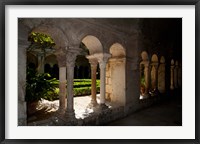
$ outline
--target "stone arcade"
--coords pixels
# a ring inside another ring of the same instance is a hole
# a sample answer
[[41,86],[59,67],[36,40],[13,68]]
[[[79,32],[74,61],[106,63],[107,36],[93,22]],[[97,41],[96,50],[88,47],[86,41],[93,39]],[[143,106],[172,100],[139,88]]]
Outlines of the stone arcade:
[[[130,19],[120,18],[104,18],[39,18],[20,18],[18,21],[18,85],[18,125],[22,126],[27,124],[27,110],[25,98],[26,70],[27,61],[26,57],[30,57],[34,63],[40,67],[40,71],[44,73],[44,64],[48,63],[52,66],[58,63],[59,71],[59,109],[55,115],[47,125],[102,125],[113,120],[124,117],[137,110],[150,106],[155,102],[159,102],[164,97],[170,96],[171,92],[181,88],[182,82],[181,70],[182,56],[182,32],[182,19],[148,19],[134,18]],[[85,57],[89,60],[92,81],[91,100],[89,106],[95,109],[94,113],[89,117],[83,120],[75,119],[73,96],[73,84],[75,63],[77,56],[81,54],[80,44],[82,41],[87,47],[90,54]],[[54,55],[47,55],[46,58],[42,58],[26,51],[30,44],[28,40],[28,35],[32,32],[39,32],[51,36],[55,43]],[[100,103],[97,103],[96,96],[96,74],[98,64],[100,69]],[[145,88],[144,95],[140,93],[140,80],[143,75],[145,82]],[[110,109],[106,104],[107,100],[114,106]],[[67,103],[65,100],[67,95]]]

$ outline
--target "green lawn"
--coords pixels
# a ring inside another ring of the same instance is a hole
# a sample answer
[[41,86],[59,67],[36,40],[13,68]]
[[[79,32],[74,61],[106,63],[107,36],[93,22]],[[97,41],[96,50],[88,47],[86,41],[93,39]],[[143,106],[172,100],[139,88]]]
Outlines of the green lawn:
[[[74,96],[90,95],[91,93],[91,79],[74,79],[73,92],[74,90]],[[52,100],[54,100],[59,98],[59,80],[58,80],[55,82],[53,83],[55,84],[57,88],[54,91],[54,93],[49,91],[49,93],[48,91],[49,95],[51,95],[50,99],[49,97],[45,99]],[[100,91],[100,80],[96,80],[96,85],[97,93],[101,92]],[[66,86],[67,88],[67,83]]]

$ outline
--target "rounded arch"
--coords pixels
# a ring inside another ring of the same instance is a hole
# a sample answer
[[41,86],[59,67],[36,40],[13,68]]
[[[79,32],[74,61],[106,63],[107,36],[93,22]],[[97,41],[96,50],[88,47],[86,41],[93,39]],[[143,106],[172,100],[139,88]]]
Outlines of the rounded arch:
[[158,56],[155,54],[153,54],[151,60],[153,62],[158,62]]
[[171,65],[174,65],[174,60],[172,58],[171,63]]
[[59,49],[57,48],[64,48],[64,50],[67,45],[68,47],[68,40],[66,36],[58,27],[46,25],[40,25],[40,26],[33,29],[32,28],[32,32],[42,33],[47,35],[51,37],[55,43],[55,45],[56,43],[55,48]]
[[31,63],[35,64],[36,67],[38,63],[38,61],[37,57],[33,54],[29,52],[27,52],[27,64]]
[[112,57],[125,57],[126,55],[125,49],[124,48],[121,44],[117,43],[113,43],[115,44],[111,45],[110,50],[110,54],[112,54]]
[[44,66],[44,72],[47,73],[51,74],[51,68],[50,64],[46,63]]
[[149,60],[148,53],[146,51],[142,51],[141,56],[143,61],[148,61]]
[[164,56],[161,56],[160,61],[160,63],[165,63],[165,59]]
[[52,67],[54,66],[52,65],[58,64],[57,60],[56,55],[52,54],[45,57],[45,63],[43,64],[48,64]]
[[82,40],[82,41],[89,50],[90,55],[91,54],[98,53],[103,53],[103,48],[102,44],[98,38],[92,35],[89,35],[85,36]]

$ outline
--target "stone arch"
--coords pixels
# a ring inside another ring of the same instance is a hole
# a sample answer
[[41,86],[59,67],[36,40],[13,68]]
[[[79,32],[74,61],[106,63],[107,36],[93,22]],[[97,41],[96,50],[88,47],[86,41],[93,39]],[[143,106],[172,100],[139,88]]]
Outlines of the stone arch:
[[106,71],[106,98],[110,100],[112,102],[116,104],[123,105],[125,105],[126,100],[125,97],[125,71],[126,61],[125,56],[126,58],[125,48],[119,43],[114,43],[110,48],[110,53],[112,56],[109,60],[107,64]]
[[142,60],[144,61],[148,61],[149,60],[148,53],[145,51],[144,50],[141,54]]
[[27,56],[27,65],[30,63],[34,63],[36,67],[38,65],[38,61],[37,57],[33,54],[29,52],[28,52],[26,56]]
[[126,56],[126,53],[124,48],[121,44],[117,43],[114,43],[110,48],[110,54],[112,54],[112,58],[116,58],[120,57],[121,58]]
[[158,88],[159,92],[164,93],[165,91],[165,60],[164,56],[161,56],[160,60],[160,64],[158,70]]
[[52,67],[54,66],[52,65],[58,64],[56,56],[57,55],[51,54],[45,57],[45,60],[44,64],[48,64]]
[[89,35],[85,36],[82,40],[82,41],[86,46],[89,50],[90,55],[91,54],[98,53],[103,53],[103,48],[102,44],[98,38],[92,35]]
[[68,40],[66,36],[62,31],[62,30],[54,26],[45,25],[41,25],[37,27],[33,29],[32,28],[32,32],[36,32],[45,34],[51,37],[54,41],[56,45],[55,46],[56,49],[60,49],[61,47],[65,52],[65,50],[68,45]]
[[156,83],[157,79],[157,75],[158,61],[158,56],[155,54],[153,54],[151,58],[151,89],[153,90],[157,88]]
[[155,54],[153,54],[151,60],[153,62],[158,62],[158,56]]

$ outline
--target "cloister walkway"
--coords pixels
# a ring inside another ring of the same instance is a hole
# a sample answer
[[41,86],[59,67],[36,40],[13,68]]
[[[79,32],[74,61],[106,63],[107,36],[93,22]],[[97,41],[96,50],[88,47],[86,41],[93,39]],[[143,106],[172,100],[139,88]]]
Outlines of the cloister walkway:
[[[122,119],[117,120],[107,124],[106,126],[181,126],[182,124],[182,109],[181,100],[176,98],[174,99],[170,99],[166,101],[162,101],[161,103],[157,104],[145,109],[133,113],[126,117]],[[45,100],[43,100],[38,106],[39,111],[32,116],[28,119],[28,125],[32,125],[33,122],[37,122],[42,121],[51,117],[55,112],[58,108],[59,100],[56,100],[52,102]],[[88,114],[92,112],[92,110],[87,108],[88,103],[90,102],[91,98],[90,96],[82,96],[80,97],[75,97],[74,100],[75,113],[76,118],[83,118],[88,116]],[[99,102],[99,93],[97,96],[97,102]]]
[[[40,101],[37,107],[37,109],[38,111],[28,118],[28,124],[35,122],[44,120],[49,118],[58,110],[59,106],[59,100],[51,101],[46,100],[42,99],[42,101]],[[74,101],[75,117],[78,118],[83,118],[87,116],[92,112],[94,112],[91,109],[87,108],[87,107],[91,100],[91,96],[77,96],[79,97],[74,97]],[[97,101],[99,104],[100,98],[100,94],[97,94]]]

